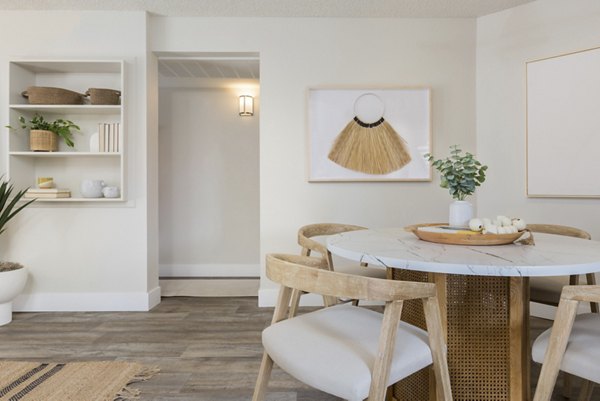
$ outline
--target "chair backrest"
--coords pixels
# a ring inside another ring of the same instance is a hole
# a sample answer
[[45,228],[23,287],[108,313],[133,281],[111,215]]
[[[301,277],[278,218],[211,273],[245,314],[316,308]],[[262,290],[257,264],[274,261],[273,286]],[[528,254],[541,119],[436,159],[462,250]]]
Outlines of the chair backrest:
[[547,224],[527,224],[527,228],[533,232],[552,234],[567,236],[591,240],[591,235],[587,232],[583,230],[573,227],[561,225]]
[[549,401],[552,395],[563,357],[568,345],[571,332],[577,313],[579,302],[596,302],[600,301],[600,285],[579,285],[577,286],[567,286],[563,287],[559,304],[547,348],[534,397],[534,401]]
[[298,231],[298,243],[302,248],[301,254],[304,256],[311,256],[312,252],[317,252],[327,263],[326,269],[333,270],[333,263],[331,255],[324,244],[313,239],[313,237],[332,235],[347,232],[360,230],[364,230],[367,228],[361,226],[332,223],[320,223],[318,224],[312,224],[301,227]]
[[435,284],[431,283],[387,280],[335,272],[324,270],[324,259],[296,255],[276,254],[268,254],[267,259],[267,277],[285,287],[302,291],[341,298],[389,302],[394,301],[435,297],[436,293]]

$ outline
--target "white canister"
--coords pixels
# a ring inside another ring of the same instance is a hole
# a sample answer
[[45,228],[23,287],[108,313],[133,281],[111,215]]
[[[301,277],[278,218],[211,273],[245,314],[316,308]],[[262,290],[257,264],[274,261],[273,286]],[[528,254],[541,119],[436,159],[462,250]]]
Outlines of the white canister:
[[81,193],[84,198],[100,198],[104,196],[102,191],[105,186],[105,184],[103,180],[84,179],[81,184]]
[[471,203],[466,201],[460,201],[456,200],[450,204],[449,211],[449,225],[453,227],[469,227],[469,222],[473,217],[473,207]]

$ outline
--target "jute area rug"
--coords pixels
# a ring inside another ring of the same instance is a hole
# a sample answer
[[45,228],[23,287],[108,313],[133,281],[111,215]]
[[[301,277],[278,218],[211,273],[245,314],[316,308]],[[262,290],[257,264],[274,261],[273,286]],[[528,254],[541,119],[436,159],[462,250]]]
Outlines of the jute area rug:
[[99,362],[72,362],[63,364],[17,361],[0,361],[0,401],[99,401],[132,400],[138,397],[139,391],[127,385],[148,379],[158,372],[158,368],[148,368],[137,363],[117,361]]

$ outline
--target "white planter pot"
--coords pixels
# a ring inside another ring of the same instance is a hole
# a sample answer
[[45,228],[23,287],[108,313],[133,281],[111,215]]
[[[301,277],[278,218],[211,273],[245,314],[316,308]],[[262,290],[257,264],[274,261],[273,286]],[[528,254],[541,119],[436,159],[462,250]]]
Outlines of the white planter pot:
[[450,204],[449,211],[449,225],[453,227],[468,227],[469,223],[469,220],[473,218],[473,206],[470,202],[464,201],[455,201]]
[[12,320],[12,302],[16,296],[20,294],[24,288],[27,281],[28,274],[27,269],[24,267],[19,269],[5,272],[0,272],[0,326],[10,323]]

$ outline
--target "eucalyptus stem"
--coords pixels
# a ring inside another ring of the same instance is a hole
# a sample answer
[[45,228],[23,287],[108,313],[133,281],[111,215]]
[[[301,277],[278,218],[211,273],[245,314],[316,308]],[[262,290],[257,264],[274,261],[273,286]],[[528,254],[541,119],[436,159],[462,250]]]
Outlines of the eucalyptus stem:
[[444,159],[435,160],[432,154],[428,153],[424,155],[426,159],[434,168],[440,172],[441,180],[440,187],[447,189],[452,197],[460,201],[464,201],[466,197],[473,194],[478,186],[484,182],[486,177],[485,173],[488,167],[480,163],[471,153],[467,152],[463,155],[461,149],[456,145],[450,146],[450,156]]

